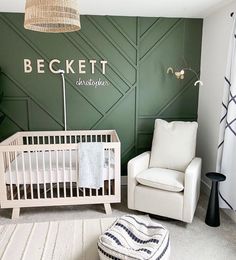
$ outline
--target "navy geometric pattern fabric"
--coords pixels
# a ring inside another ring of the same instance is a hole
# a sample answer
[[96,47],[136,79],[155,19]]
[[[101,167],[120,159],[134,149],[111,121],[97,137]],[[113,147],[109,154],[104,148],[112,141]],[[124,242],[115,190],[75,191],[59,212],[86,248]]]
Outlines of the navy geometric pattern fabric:
[[157,243],[156,244],[160,241],[156,239],[142,240],[140,239],[131,232],[128,228],[123,225],[119,223],[117,223],[116,226],[118,226],[124,229],[133,241],[134,241],[141,244],[153,243]]
[[169,255],[170,246],[169,237],[169,233],[163,226],[152,221],[148,216],[143,216],[128,215],[121,217],[106,231],[99,237],[98,244],[98,251],[101,259],[143,259],[152,260],[161,259]]
[[224,78],[225,83],[224,86],[224,91],[222,105],[222,113],[220,121],[220,127],[218,149],[216,170],[226,175],[226,181],[220,183],[220,206],[224,208],[236,209],[236,195],[235,191],[236,181],[236,53],[236,40],[235,36],[236,28],[236,19],[234,18],[233,30],[231,35],[227,65],[226,74]]

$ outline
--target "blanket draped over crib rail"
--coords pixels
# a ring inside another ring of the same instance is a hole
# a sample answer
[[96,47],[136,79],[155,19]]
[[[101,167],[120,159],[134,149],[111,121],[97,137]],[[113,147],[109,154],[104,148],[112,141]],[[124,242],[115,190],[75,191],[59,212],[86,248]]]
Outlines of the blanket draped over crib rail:
[[79,146],[79,172],[78,179],[79,187],[92,188],[97,189],[103,186],[103,173],[104,155],[104,151],[103,144],[101,143],[80,143]]

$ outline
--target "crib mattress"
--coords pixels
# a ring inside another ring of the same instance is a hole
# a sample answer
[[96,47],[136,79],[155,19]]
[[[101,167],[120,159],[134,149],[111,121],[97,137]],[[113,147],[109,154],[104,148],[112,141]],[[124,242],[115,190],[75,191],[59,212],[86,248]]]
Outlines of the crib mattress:
[[[8,168],[5,173],[5,179],[7,184],[36,184],[66,182],[77,182],[79,174],[78,173],[78,157],[77,150],[65,151],[63,156],[63,151],[58,151],[58,156],[54,150],[50,154],[48,151],[42,152],[43,151],[38,152],[24,153],[17,156],[17,159],[13,160]],[[111,152],[105,151],[104,158],[105,156],[103,171],[103,176],[104,180],[109,180],[114,179],[115,175],[114,158],[114,152]]]

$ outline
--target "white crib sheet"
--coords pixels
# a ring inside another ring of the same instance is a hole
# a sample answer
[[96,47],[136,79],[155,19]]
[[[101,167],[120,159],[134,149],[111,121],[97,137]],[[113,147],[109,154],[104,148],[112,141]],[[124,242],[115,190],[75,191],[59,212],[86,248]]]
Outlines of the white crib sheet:
[[[17,159],[13,160],[8,168],[5,173],[5,179],[7,184],[35,184],[65,182],[78,182],[78,157],[77,150],[71,150],[71,161],[70,158],[70,151],[64,151],[64,157],[63,155],[63,151],[58,151],[58,159],[55,151],[52,151],[51,154],[47,151],[43,152],[37,152],[25,153],[18,155]],[[114,179],[115,175],[114,158],[114,152],[111,150],[110,155],[106,149],[105,154],[105,158],[103,172],[104,180],[109,180]],[[109,160],[110,162],[108,166]]]

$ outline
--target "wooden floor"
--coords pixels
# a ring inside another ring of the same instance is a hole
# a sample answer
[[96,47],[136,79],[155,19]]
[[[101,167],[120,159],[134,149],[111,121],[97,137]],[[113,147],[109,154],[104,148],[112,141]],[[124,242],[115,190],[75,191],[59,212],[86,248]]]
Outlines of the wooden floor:
[[26,259],[24,260],[48,259],[46,260],[53,259],[94,260],[99,259],[97,251],[97,242],[98,236],[108,228],[117,218],[103,218],[101,219],[75,220],[37,223],[13,224],[0,226],[0,259],[9,260]]

